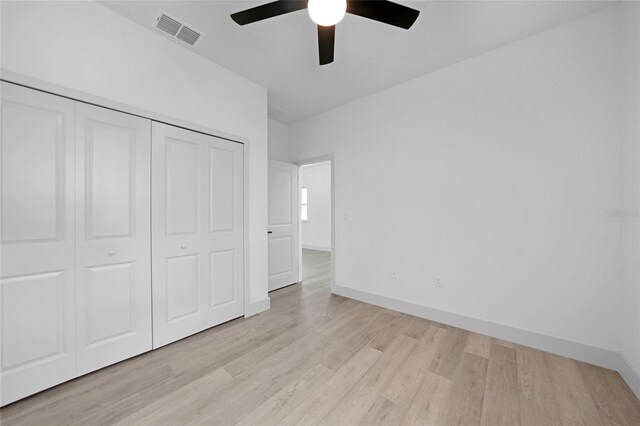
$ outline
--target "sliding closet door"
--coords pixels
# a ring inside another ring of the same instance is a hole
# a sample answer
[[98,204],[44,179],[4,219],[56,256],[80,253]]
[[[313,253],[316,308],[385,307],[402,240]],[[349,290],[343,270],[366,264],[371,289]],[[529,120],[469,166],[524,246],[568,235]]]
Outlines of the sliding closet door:
[[152,349],[151,311],[150,218],[150,154],[151,124],[150,120],[84,104],[77,104],[76,163],[77,285],[77,370],[80,375]]
[[74,202],[74,129],[75,105],[72,101],[2,82],[1,130],[2,178],[1,238],[2,244],[1,311],[1,392],[3,405],[75,377],[76,372],[75,337]]
[[158,347],[242,315],[243,307],[243,149],[241,144],[153,122],[152,163],[153,203],[153,289],[154,347]]

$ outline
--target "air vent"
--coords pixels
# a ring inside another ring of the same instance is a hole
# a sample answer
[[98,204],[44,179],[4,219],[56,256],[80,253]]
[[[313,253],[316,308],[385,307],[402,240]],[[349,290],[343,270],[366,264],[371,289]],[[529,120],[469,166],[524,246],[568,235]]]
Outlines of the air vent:
[[183,25],[177,35],[177,38],[193,46],[197,41],[200,37],[200,33],[188,27]]
[[195,46],[202,36],[201,32],[192,28],[174,17],[169,15],[161,10],[158,15],[153,25],[156,28],[192,46]]
[[277,119],[282,117],[286,115],[287,113],[277,108],[272,106],[268,106],[268,118],[275,119]]
[[172,36],[176,36],[182,25],[180,22],[163,13],[161,13],[157,21],[156,28],[157,28],[171,35]]

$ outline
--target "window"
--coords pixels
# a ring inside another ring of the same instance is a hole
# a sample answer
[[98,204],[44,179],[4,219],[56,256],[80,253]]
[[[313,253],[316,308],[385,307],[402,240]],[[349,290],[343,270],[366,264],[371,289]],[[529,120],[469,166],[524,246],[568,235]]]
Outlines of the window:
[[306,187],[302,187],[304,188],[301,188],[301,220],[304,222],[308,221],[308,192]]

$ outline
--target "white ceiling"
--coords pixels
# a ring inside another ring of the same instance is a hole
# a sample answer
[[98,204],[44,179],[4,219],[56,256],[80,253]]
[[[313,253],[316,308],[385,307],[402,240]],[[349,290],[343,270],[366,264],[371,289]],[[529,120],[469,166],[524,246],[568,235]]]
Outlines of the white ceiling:
[[165,37],[164,33],[152,28],[151,24],[161,9],[205,33],[204,37],[194,49],[174,39],[172,41],[267,88],[269,105],[286,112],[278,121],[288,124],[485,52],[593,12],[613,3],[605,1],[397,1],[422,11],[414,26],[407,31],[349,14],[337,25],[335,62],[322,67],[318,65],[316,29],[305,10],[240,27],[229,18],[229,14],[270,1],[101,1],[103,5]]

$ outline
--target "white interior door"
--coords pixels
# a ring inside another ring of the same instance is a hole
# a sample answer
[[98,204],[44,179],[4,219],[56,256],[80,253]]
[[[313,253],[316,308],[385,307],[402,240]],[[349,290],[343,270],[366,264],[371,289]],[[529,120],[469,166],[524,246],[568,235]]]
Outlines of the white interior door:
[[77,374],[81,375],[152,349],[150,235],[150,162],[151,120],[79,103],[76,108],[76,239]]
[[2,181],[1,238],[2,242],[1,311],[1,400],[3,405],[75,377],[76,373],[75,318],[74,219],[74,135],[75,102],[2,82],[1,127]]
[[152,129],[152,202],[154,206],[152,215],[153,231],[153,297],[154,347],[158,347],[242,315],[244,311],[243,238],[243,148],[241,144],[154,122]]
[[286,163],[270,160],[268,172],[268,253],[269,291],[274,290],[295,283],[299,281],[299,258],[298,254],[299,234],[298,171],[299,167],[293,164]]

